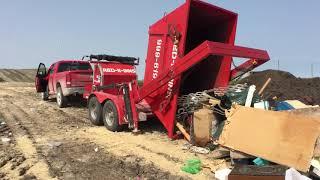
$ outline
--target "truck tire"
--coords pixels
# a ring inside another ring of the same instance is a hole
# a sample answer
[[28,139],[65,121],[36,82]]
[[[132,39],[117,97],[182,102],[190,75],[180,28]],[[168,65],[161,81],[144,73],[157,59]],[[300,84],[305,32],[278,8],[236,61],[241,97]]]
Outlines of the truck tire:
[[98,126],[103,125],[102,114],[102,107],[101,105],[95,96],[94,96],[90,98],[88,102],[89,118],[92,124],[96,125]]
[[118,114],[117,109],[115,105],[111,100],[107,100],[104,105],[103,108],[103,122],[106,128],[111,131],[116,132],[114,131],[119,131],[120,129],[118,118]]
[[41,94],[41,98],[43,101],[47,101],[49,96],[49,92],[48,87],[47,85],[45,92],[42,92]]
[[56,98],[58,106],[61,108],[65,107],[67,104],[67,99],[63,94],[61,87],[57,87],[57,93]]

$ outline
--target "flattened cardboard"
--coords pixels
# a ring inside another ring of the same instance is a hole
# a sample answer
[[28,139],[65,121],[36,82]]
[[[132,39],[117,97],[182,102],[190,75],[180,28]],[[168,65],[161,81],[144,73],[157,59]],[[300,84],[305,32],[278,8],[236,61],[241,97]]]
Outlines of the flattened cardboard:
[[291,112],[283,112],[268,111],[257,109],[240,106],[235,106],[227,116],[228,118],[226,124],[218,141],[220,145],[252,155],[280,164],[295,168],[305,172],[309,169],[317,137],[320,135],[320,122],[315,118],[302,115],[298,115]]

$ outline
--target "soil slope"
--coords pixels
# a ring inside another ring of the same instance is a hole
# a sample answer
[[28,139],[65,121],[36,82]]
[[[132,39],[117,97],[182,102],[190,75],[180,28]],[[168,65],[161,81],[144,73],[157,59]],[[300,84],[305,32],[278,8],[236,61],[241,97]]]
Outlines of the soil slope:
[[34,82],[35,74],[36,74],[36,70],[34,69],[0,69],[0,82]]
[[268,78],[271,78],[272,80],[268,87],[265,89],[264,96],[265,99],[271,99],[275,96],[280,100],[299,100],[307,104],[311,105],[320,104],[320,77],[314,78],[300,78],[295,76],[288,72],[272,70],[266,70],[259,72],[254,72],[249,76],[239,81],[239,83],[248,83],[249,85],[253,84],[257,86],[257,91],[261,88]]

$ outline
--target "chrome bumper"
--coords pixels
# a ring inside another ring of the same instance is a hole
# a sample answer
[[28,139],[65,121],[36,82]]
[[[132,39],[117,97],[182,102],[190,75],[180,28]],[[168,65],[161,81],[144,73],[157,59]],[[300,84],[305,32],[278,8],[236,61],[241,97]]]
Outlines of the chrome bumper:
[[84,87],[73,87],[71,88],[65,88],[63,92],[64,96],[67,96],[75,94],[83,94],[84,92]]

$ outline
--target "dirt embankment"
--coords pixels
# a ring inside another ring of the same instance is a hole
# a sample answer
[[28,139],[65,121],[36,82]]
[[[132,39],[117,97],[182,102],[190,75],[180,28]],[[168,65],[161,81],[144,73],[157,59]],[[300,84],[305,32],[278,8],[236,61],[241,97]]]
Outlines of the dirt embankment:
[[35,74],[36,74],[36,70],[34,69],[0,69],[0,82],[34,82]]
[[320,104],[320,77],[314,78],[299,78],[295,76],[288,72],[272,70],[267,70],[259,72],[254,72],[249,76],[239,81],[239,83],[248,83],[249,85],[253,84],[256,85],[259,91],[268,78],[271,78],[272,80],[268,87],[265,89],[264,96],[265,99],[269,100],[276,96],[280,100],[300,100],[306,104],[313,105]]

